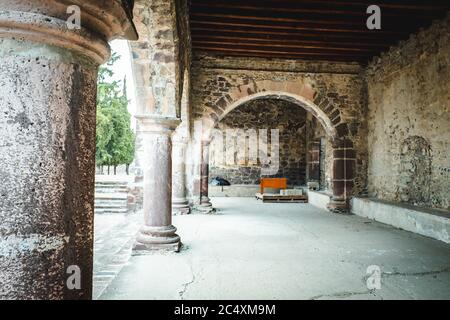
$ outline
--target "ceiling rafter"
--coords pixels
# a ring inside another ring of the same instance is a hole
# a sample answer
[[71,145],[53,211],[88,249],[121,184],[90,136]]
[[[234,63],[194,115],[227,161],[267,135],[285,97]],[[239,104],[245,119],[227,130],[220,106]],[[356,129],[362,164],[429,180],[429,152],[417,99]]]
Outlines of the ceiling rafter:
[[237,0],[191,0],[190,18],[193,52],[204,52],[216,55],[298,59],[310,59],[334,61],[344,61],[366,63],[374,56],[378,55],[422,28],[428,27],[434,19],[443,18],[450,7],[450,2],[442,0],[417,1],[395,0],[381,0],[376,2],[382,9],[382,30],[368,30],[366,26],[367,13],[365,8],[373,2],[368,0],[344,1],[334,0],[248,0],[244,2]]

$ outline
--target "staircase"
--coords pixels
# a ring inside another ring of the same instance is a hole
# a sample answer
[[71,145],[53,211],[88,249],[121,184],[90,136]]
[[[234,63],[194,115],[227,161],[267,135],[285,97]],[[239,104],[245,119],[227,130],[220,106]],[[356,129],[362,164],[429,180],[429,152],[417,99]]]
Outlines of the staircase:
[[113,179],[109,180],[105,179],[96,179],[95,188],[95,207],[94,211],[96,214],[113,213],[127,213],[128,209],[127,208],[128,186],[127,188],[128,181],[124,180]]

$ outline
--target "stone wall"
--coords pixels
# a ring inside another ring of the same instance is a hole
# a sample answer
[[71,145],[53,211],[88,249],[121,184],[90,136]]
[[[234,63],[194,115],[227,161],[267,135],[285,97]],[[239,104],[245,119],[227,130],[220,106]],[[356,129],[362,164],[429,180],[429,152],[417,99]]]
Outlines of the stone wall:
[[367,69],[368,97],[368,121],[369,125],[368,144],[369,155],[368,184],[369,194],[385,200],[406,202],[416,205],[449,209],[450,189],[450,114],[449,109],[450,77],[450,59],[449,20],[448,16],[442,21],[435,22],[430,28],[413,36],[371,62]]
[[188,31],[188,19],[177,19],[178,15],[185,16],[187,11],[186,0],[137,0],[134,7],[134,22],[139,35],[139,40],[131,42],[133,74],[136,88],[137,114],[143,114],[162,115],[172,117],[180,117],[180,113],[184,74],[188,68],[187,60],[190,56],[190,37]]
[[180,113],[179,115],[183,121],[187,122],[183,117],[183,99],[188,100],[189,93],[190,65],[192,53],[190,28],[189,21],[189,4],[187,0],[175,0],[176,13],[177,17],[177,23],[176,27],[178,36],[178,43],[179,67],[178,65],[180,77],[178,82],[180,95],[179,97],[180,101]]
[[[325,129],[327,136],[334,139],[345,139],[356,151],[356,165],[350,168],[355,174],[350,183],[354,193],[358,193],[364,189],[366,183],[367,155],[366,98],[366,89],[363,70],[357,63],[338,63],[250,58],[222,57],[203,55],[194,55],[192,69],[192,92],[191,101],[193,110],[193,121],[202,122],[202,128],[213,127],[232,110],[243,103],[253,99],[274,97],[287,100],[301,105],[310,113],[314,115]],[[200,153],[197,149],[203,134],[198,132],[195,138],[195,127],[189,149],[195,158],[188,168],[188,188],[190,196],[198,195]]]
[[[271,129],[279,129],[279,168],[278,173],[269,177],[287,177],[289,185],[304,185],[306,177],[306,146],[307,142],[306,127],[306,111],[299,106],[283,100],[265,99],[249,101],[248,102],[232,111],[216,127],[225,135],[229,129],[242,129],[244,130],[255,129],[258,134],[262,134],[258,129],[267,129],[269,133]],[[259,184],[261,176],[261,165],[260,161],[252,164],[248,157],[240,164],[237,160],[234,165],[226,164],[224,151],[219,149],[223,144],[216,144],[214,140],[211,144],[210,165],[210,180],[217,176],[227,179],[231,184]],[[236,159],[238,151],[236,147]]]

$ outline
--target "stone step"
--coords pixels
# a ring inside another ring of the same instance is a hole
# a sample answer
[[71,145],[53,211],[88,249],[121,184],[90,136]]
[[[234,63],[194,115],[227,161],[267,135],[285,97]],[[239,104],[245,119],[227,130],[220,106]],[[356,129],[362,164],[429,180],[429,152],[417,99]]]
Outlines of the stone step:
[[126,207],[127,201],[126,199],[125,199],[95,199],[95,205],[103,205],[107,206],[112,205],[110,206],[125,205]]
[[121,206],[126,207],[127,203],[127,201],[109,201],[99,200],[95,200],[95,206],[101,206],[112,207],[116,207]]
[[95,205],[93,206],[100,208],[127,208],[127,202],[113,202],[99,201],[95,201]]
[[127,186],[129,185],[110,185],[96,184],[95,186],[96,188],[111,189],[127,189]]
[[111,194],[107,193],[103,194],[100,193],[95,195],[95,200],[102,201],[121,202],[127,202],[127,194]]
[[105,189],[97,189],[96,187],[95,192],[95,194],[99,196],[103,196],[111,194],[118,195],[122,196],[127,194],[129,192],[125,190],[121,190]]
[[127,193],[97,193],[96,191],[95,195],[95,199],[112,200],[126,200],[127,198]]
[[126,188],[128,185],[128,183],[118,183],[102,182],[96,182],[95,185],[101,187],[122,187]]
[[127,209],[127,203],[120,203],[102,202],[95,202],[94,208],[101,209]]
[[95,204],[94,208],[96,214],[119,213],[127,213],[128,209],[128,181],[96,181],[95,186]]
[[95,181],[95,183],[101,185],[99,184],[104,185],[126,185],[130,182],[128,181]]
[[109,183],[96,183],[94,184],[98,187],[106,187],[104,188],[117,187],[125,188],[129,185],[127,184],[121,184],[113,183],[115,184]]
[[102,197],[102,195],[106,194],[110,194],[125,195],[125,196],[129,193],[126,191],[121,191],[105,190],[100,190],[96,189],[95,192],[98,196],[98,197]]
[[119,208],[95,208],[94,212],[96,213],[94,214],[104,214],[113,213],[111,214],[119,213],[123,213],[123,214],[127,213],[127,209]]
[[110,190],[126,190],[129,189],[125,186],[97,186],[96,184],[95,188],[97,189]]

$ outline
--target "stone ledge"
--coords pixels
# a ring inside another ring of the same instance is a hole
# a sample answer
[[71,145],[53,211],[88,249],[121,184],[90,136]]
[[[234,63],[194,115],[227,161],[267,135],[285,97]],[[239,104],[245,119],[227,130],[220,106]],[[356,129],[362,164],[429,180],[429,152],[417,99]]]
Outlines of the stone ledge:
[[355,198],[351,199],[351,213],[390,225],[408,231],[439,240],[450,244],[450,212],[446,211],[426,208],[421,208],[410,205],[400,203],[390,202],[369,198]]
[[307,191],[308,197],[308,203],[314,206],[328,211],[328,207],[327,207],[331,199],[332,195],[324,191],[317,191],[309,190]]
[[[211,197],[255,197],[255,194],[260,192],[260,184],[234,184],[230,186],[224,186],[222,191],[222,186],[214,186],[210,184],[208,188],[208,195]],[[270,188],[266,188],[264,192],[271,193],[278,193],[281,191],[278,189]],[[306,188],[299,186],[287,186],[290,188],[299,189],[303,189],[304,192]]]

